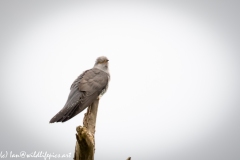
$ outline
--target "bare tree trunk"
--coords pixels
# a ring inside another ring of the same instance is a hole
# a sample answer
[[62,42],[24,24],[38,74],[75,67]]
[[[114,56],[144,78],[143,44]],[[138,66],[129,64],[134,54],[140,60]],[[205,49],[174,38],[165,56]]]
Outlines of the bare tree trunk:
[[95,130],[97,114],[99,99],[96,99],[93,103],[93,104],[88,107],[87,114],[86,112],[83,121],[83,127],[81,126],[79,126],[76,128],[77,132],[76,136],[77,142],[76,141],[75,151],[74,160],[94,160],[95,144],[95,140],[94,136],[95,134]]
[[[76,128],[77,132],[76,136],[77,142],[76,141],[75,151],[74,160],[94,160],[95,144],[95,130],[97,114],[99,99],[96,99],[91,106],[88,107],[87,113],[85,113],[83,121],[83,127],[81,126],[79,126]],[[129,156],[127,160],[131,160],[131,156],[130,158]]]

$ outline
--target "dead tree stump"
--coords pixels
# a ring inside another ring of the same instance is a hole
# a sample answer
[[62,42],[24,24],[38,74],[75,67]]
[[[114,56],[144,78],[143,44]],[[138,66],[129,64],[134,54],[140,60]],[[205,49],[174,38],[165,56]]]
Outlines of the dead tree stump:
[[[85,113],[83,121],[83,127],[81,126],[79,126],[75,129],[77,130],[76,139],[77,139],[75,149],[74,160],[94,160],[95,146],[95,130],[97,114],[99,99],[96,99],[93,103],[93,104],[88,107],[87,113]],[[127,160],[131,160],[131,156],[130,158],[129,156]]]
[[83,121],[83,127],[81,126],[79,126],[76,128],[77,132],[76,136],[77,142],[76,141],[75,151],[74,160],[94,160],[95,144],[95,140],[94,136],[95,134],[95,130],[97,114],[99,99],[96,99],[88,108],[87,113],[85,113]]

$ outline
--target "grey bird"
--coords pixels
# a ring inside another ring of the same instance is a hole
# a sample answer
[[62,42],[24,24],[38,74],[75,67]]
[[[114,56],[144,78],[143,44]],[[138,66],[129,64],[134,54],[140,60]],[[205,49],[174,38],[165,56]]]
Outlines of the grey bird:
[[103,56],[97,58],[95,64],[93,68],[85,71],[74,81],[70,88],[70,92],[66,103],[62,109],[50,120],[50,123],[59,122],[64,122],[72,118],[81,112],[90,105],[98,98],[99,98],[107,91],[108,85],[110,78],[110,76],[108,68],[108,61],[107,57]]

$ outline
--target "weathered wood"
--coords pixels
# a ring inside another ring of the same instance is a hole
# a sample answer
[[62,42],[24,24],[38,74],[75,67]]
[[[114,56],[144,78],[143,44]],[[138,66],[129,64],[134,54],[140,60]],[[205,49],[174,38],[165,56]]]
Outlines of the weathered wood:
[[98,98],[97,100],[95,100],[91,106],[90,105],[87,111],[87,114],[86,112],[84,118],[83,122],[83,126],[87,128],[90,134],[92,134],[93,138],[95,134],[95,131],[96,121],[98,108],[99,100]]
[[95,144],[95,140],[94,136],[95,134],[95,130],[97,114],[99,99],[98,99],[94,101],[93,104],[88,107],[87,113],[85,113],[83,121],[83,127],[81,126],[79,126],[76,128],[77,132],[76,136],[77,142],[76,141],[75,151],[74,160],[94,160]]
[[[88,113],[85,113],[83,121],[83,128],[82,126],[78,126],[76,129],[77,132],[76,137],[76,144],[75,149],[74,160],[94,160],[95,146],[95,130],[97,114],[99,99],[98,99],[94,101],[92,105],[88,107],[87,112]],[[127,160],[131,160],[131,156],[130,158],[129,156]]]

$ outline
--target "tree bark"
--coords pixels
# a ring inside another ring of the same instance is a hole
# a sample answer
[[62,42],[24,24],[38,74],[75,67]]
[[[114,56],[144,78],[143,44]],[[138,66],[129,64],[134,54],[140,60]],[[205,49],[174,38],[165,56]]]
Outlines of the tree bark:
[[74,160],[94,160],[95,144],[95,139],[94,134],[95,136],[95,130],[97,114],[99,99],[96,99],[88,108],[87,113],[85,113],[83,121],[83,127],[81,126],[79,126],[76,128],[77,132],[76,136],[77,142],[76,141],[75,151]]
[[[76,139],[77,139],[75,149],[74,160],[94,160],[95,146],[95,130],[97,114],[99,99],[97,99],[88,107],[87,112],[88,113],[85,113],[83,121],[83,127],[81,126],[79,126],[75,129],[77,130]],[[131,160],[131,156],[130,158],[129,156],[127,160]]]

